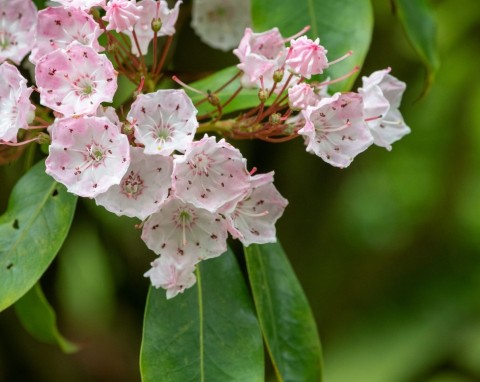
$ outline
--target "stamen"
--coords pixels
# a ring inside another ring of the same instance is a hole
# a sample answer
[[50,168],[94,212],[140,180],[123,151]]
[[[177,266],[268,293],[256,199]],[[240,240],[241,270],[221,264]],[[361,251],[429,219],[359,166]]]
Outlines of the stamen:
[[340,57],[330,62],[329,61],[329,66],[332,65],[333,65],[349,57],[353,54],[353,51],[351,50],[347,52],[347,53]]
[[172,80],[180,85],[185,88],[194,92],[198,94],[204,95],[204,96],[208,97],[208,94],[192,87],[186,84],[182,81],[176,76],[174,76],[176,75],[172,76]]
[[329,126],[325,126],[327,127],[321,129],[322,132],[329,132],[327,133],[339,131],[351,126],[351,124],[350,120],[347,120],[345,124],[338,127]]
[[247,216],[254,217],[260,217],[265,216],[269,214],[269,211],[266,210],[266,211],[259,213],[251,213],[246,211],[242,209],[237,208],[237,210],[236,211],[241,213]]
[[396,120],[392,121],[388,120],[383,120],[384,123],[394,125],[401,125],[403,124],[402,120]]
[[253,167],[251,171],[249,173],[250,175],[254,175],[256,173],[257,169],[256,167]]
[[351,76],[360,70],[360,67],[357,65],[349,72],[344,75],[332,80],[326,81],[321,83],[316,86],[316,88],[321,88],[319,87],[325,86],[342,81],[347,78]]
[[187,242],[186,238],[185,225],[185,217],[182,217],[182,243],[184,247],[186,246]]
[[309,29],[310,31],[311,26],[309,25],[307,25],[301,30],[292,36],[289,37],[284,39],[284,42],[287,42],[291,40],[301,36],[305,34]]
[[376,116],[363,119],[365,120],[363,121],[367,122],[379,119],[383,117],[382,115],[380,115]]

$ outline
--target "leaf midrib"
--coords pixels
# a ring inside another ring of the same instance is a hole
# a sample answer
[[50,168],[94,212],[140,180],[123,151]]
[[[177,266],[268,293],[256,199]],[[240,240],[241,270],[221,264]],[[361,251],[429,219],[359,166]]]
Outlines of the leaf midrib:
[[203,382],[205,381],[204,358],[204,328],[203,305],[202,286],[200,270],[198,265],[196,270],[197,280],[198,299],[199,311],[199,349],[200,355],[199,353],[200,359],[200,381]]

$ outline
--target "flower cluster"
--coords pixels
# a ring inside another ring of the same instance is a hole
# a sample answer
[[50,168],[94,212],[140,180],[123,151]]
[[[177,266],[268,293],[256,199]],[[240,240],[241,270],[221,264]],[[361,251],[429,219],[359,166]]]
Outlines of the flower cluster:
[[[330,164],[342,168],[347,167],[357,154],[361,153],[373,143],[391,150],[391,144],[410,132],[399,111],[400,104],[405,84],[389,74],[390,68],[375,72],[369,77],[363,77],[363,87],[356,92],[335,93],[331,97],[327,91],[328,85],[341,80],[357,71],[358,68],[339,79],[321,82],[308,82],[313,76],[321,74],[330,66],[350,56],[351,52],[329,63],[326,55],[327,51],[320,43],[318,38],[314,41],[305,36],[284,39],[277,28],[261,33],[254,33],[251,29],[247,28],[238,48],[233,51],[240,61],[238,67],[243,73],[241,80],[244,87],[259,87],[263,102],[274,93],[281,94],[286,91],[285,99],[275,100],[276,109],[268,108],[276,113],[285,110],[284,114],[270,121],[270,126],[262,126],[254,131],[255,136],[262,136],[263,131],[268,133],[262,137],[277,136],[290,136],[303,135],[308,151],[317,155]],[[300,113],[292,115],[293,110]]]
[[[312,80],[330,66],[350,56],[351,52],[333,62],[327,59],[327,51],[318,41],[301,34],[285,39],[276,28],[262,33],[255,33],[248,27],[234,54],[240,59],[240,72],[219,89],[240,78],[241,87],[227,100],[222,102],[215,92],[209,92],[195,105],[183,89],[165,89],[160,84],[164,77],[162,71],[169,49],[182,2],[178,0],[171,10],[165,0],[59,0],[60,6],[37,11],[31,0],[13,0],[9,5],[0,15],[0,93],[0,143],[14,146],[37,141],[50,143],[45,171],[75,195],[94,199],[97,204],[116,214],[141,219],[142,236],[147,246],[159,256],[146,274],[154,286],[165,288],[169,299],[195,283],[195,267],[200,261],[219,256],[227,250],[226,241],[229,234],[246,245],[276,241],[275,225],[288,203],[273,185],[273,172],[257,175],[255,169],[249,171],[241,152],[225,140],[202,133],[213,132],[232,138],[257,138],[273,142],[280,142],[303,136],[309,152],[315,153],[331,165],[347,167],[355,156],[373,143],[391,150],[391,144],[409,132],[398,109],[406,85],[389,74],[390,68],[363,78],[363,85],[358,92],[328,94],[327,86],[353,74],[357,69],[338,79],[321,82]],[[250,87],[258,87],[259,105],[232,119],[222,120],[222,111],[241,90]],[[121,113],[102,104],[112,102],[116,92],[119,73],[138,86],[132,98],[121,107]],[[35,107],[29,99],[33,90],[18,70],[6,60],[19,64],[30,51],[29,60],[34,66],[35,89],[40,95],[39,115],[34,117]],[[216,110],[199,116],[196,106],[208,101]],[[145,57],[153,40],[153,64],[148,69]],[[225,49],[232,42],[219,38],[217,46]],[[157,40],[166,37],[161,52],[157,52]],[[101,34],[106,36],[106,47],[98,43]],[[210,17],[222,17],[226,4],[220,13],[209,13]],[[201,31],[203,18],[193,20]],[[7,0],[0,0],[3,10]],[[48,133],[37,133],[44,128]],[[246,7],[244,2],[235,6]]]

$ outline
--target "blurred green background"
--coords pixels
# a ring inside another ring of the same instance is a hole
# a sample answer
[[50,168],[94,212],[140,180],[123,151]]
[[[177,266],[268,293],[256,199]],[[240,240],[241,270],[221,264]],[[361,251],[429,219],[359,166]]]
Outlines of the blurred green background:
[[[408,84],[401,111],[413,132],[395,145],[391,153],[375,146],[357,157],[349,168],[342,170],[331,167],[305,151],[301,140],[279,145],[256,142],[233,142],[260,172],[275,170],[277,187],[290,203],[278,226],[278,234],[312,305],[318,324],[324,350],[326,382],[480,382],[480,75],[480,2],[476,0],[438,0],[433,3],[438,22],[441,68],[429,93],[420,100],[425,74],[387,0],[374,0],[375,26],[371,48],[362,71],[363,75],[390,66],[394,75]],[[72,230],[59,256],[42,280],[46,295],[57,310],[60,327],[65,335],[82,346],[82,351],[66,356],[55,347],[36,342],[22,329],[11,308],[0,315],[0,381],[139,381],[138,363],[143,311],[148,283],[142,276],[154,256],[141,241],[133,219],[120,219],[89,202],[81,201]],[[23,162],[0,167],[1,188],[0,211],[4,211],[10,190],[22,171]],[[179,49],[198,42],[191,31],[185,29],[179,37]],[[214,53],[210,59],[219,65],[236,63],[230,55]],[[180,56],[175,64],[182,70],[188,70],[188,61]]]

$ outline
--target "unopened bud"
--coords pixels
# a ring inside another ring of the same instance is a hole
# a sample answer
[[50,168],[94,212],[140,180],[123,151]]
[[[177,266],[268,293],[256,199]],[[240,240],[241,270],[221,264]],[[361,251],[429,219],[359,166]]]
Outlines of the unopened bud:
[[90,12],[93,17],[94,18],[99,19],[100,17],[100,12],[95,8],[97,7],[92,7],[90,10]]
[[278,83],[281,82],[284,76],[284,70],[282,69],[278,69],[274,71],[273,78],[274,82]]
[[109,41],[106,48],[108,53],[114,53],[117,49],[116,43],[114,41],[110,41],[110,43]]
[[151,29],[155,32],[161,31],[160,30],[162,26],[162,21],[158,18],[154,19],[152,19],[151,25]]
[[220,101],[219,97],[216,94],[209,91],[207,91],[208,96],[207,97],[208,101],[211,105],[215,106],[219,105]]
[[258,97],[259,99],[262,103],[266,101],[268,99],[269,91],[266,89],[259,89],[258,93]]
[[134,130],[133,127],[130,122],[126,121],[125,121],[122,127],[122,133],[128,136],[132,134],[133,134]]
[[48,144],[48,146],[51,142],[51,138],[49,134],[41,132],[37,136],[37,142],[40,144]]
[[275,125],[279,124],[281,121],[281,114],[278,113],[274,113],[269,116],[269,122],[270,124]]

